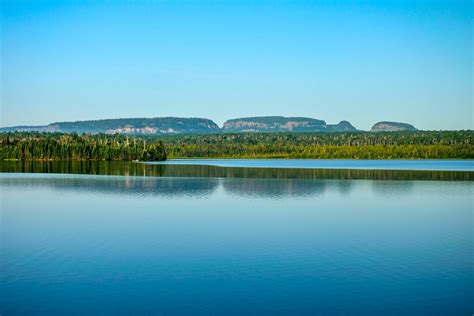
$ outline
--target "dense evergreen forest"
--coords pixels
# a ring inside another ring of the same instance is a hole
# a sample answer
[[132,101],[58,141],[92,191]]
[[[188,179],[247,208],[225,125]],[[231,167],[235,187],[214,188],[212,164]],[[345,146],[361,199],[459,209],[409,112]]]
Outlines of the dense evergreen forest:
[[418,131],[414,132],[382,132],[378,133],[364,132],[318,133],[226,133],[199,135],[192,135],[158,136],[166,145],[168,157],[173,158],[187,158],[191,157],[206,158],[295,158],[348,159],[461,159],[474,158],[474,131],[451,131],[435,132]]
[[157,140],[150,141],[142,138],[130,137],[123,135],[104,135],[106,134],[92,135],[63,134],[57,133],[41,133],[33,132],[31,133],[0,133],[0,159],[37,160],[119,160],[125,161],[130,160],[157,161],[166,160],[166,153],[164,145],[161,141]]
[[474,159],[474,131],[453,131],[435,132],[417,131],[415,132],[391,132],[381,133],[359,132],[324,133],[233,133],[165,135],[158,136],[154,135],[133,136],[121,135],[90,134],[30,133],[0,133],[0,159],[39,160],[131,160],[154,161],[168,158],[293,158],[348,159]]

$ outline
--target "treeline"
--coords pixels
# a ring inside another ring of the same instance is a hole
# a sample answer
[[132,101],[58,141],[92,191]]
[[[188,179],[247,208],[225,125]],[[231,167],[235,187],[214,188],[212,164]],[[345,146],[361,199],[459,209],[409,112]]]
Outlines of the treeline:
[[51,133],[0,133],[0,159],[37,160],[117,160],[128,161],[132,160],[155,161],[166,160],[166,152],[163,142],[159,140],[155,140],[151,141],[143,138],[130,137],[123,135],[86,135]]
[[[247,133],[162,136],[158,138],[166,144],[168,156],[172,158],[290,158],[339,159],[474,159],[474,131],[420,132],[396,132],[376,133],[362,132],[340,133]],[[158,136],[147,136],[153,138]]]
[[132,160],[151,161],[164,160],[168,158],[272,158],[337,159],[474,159],[474,131],[434,132],[420,132],[398,132],[376,133],[362,132],[340,133],[233,133],[129,136],[125,135],[88,134],[34,133],[0,133],[0,159],[39,160],[118,160],[128,161]]

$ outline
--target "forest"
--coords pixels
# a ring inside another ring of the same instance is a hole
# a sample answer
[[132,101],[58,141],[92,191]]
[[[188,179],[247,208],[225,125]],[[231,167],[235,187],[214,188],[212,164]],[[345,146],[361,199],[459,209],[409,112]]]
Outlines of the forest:
[[157,161],[166,160],[166,153],[164,145],[161,141],[157,140],[150,141],[143,138],[131,137],[124,135],[110,135],[100,134],[96,135],[84,134],[82,135],[74,134],[46,133],[31,132],[27,133],[0,133],[0,160],[96,160],[119,161],[130,161],[134,160],[147,161]]
[[275,158],[328,159],[474,159],[474,131],[418,131],[414,132],[383,132],[379,133],[363,132],[319,133],[225,133],[203,134],[149,135],[133,135],[117,134],[113,135],[99,134],[74,134],[23,132],[0,133],[0,159],[37,160],[124,160],[157,161],[169,158]]
[[[235,133],[172,135],[165,135],[157,138],[164,141],[169,158],[271,158],[334,159],[474,159],[474,131],[451,131],[433,132],[417,131],[415,132],[383,132],[378,133],[364,132],[316,133]],[[147,136],[156,139],[157,136]]]

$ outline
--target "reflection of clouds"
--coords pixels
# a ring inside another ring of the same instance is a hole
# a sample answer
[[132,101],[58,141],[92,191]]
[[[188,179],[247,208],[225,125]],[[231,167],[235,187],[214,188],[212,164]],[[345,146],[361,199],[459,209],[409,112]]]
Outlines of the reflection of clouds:
[[18,188],[35,186],[51,188],[60,191],[65,191],[86,192],[98,194],[129,195],[155,196],[172,197],[203,197],[212,194],[218,186],[219,179],[165,178],[141,177],[108,177],[86,176],[67,176],[27,177],[29,176],[11,177],[7,176],[2,178],[1,186],[18,187]]

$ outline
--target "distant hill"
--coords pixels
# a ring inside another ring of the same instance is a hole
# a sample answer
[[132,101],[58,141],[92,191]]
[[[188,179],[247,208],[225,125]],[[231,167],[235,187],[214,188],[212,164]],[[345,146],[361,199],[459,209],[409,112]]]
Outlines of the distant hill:
[[357,130],[350,122],[343,120],[337,124],[331,125],[332,124],[327,125],[327,131],[330,132],[346,132],[357,131]]
[[160,118],[133,118],[111,119],[83,121],[69,122],[58,122],[43,126],[20,126],[0,128],[0,132],[17,131],[61,132],[66,133],[100,133],[113,134],[117,133],[130,134],[169,134],[192,133],[199,133],[218,132],[220,129],[218,125],[209,119],[199,118],[189,118],[164,117]]
[[346,121],[342,121],[338,124],[332,125],[328,125],[325,121],[312,118],[302,117],[265,116],[260,117],[251,117],[232,119],[225,122],[222,129],[225,132],[327,132],[350,131],[356,131],[356,128]]
[[395,122],[383,121],[377,123],[371,128],[371,132],[385,132],[406,131],[416,131],[419,129],[416,129],[413,125],[405,123]]
[[[17,126],[0,128],[0,132],[18,131],[23,132],[42,132],[81,133],[130,134],[147,134],[151,135],[197,133],[240,132],[353,132],[358,131],[349,121],[342,121],[337,124],[328,124],[323,120],[305,117],[262,116],[260,117],[246,117],[227,120],[221,129],[214,121],[204,118],[155,117],[157,118],[128,118],[93,120],[69,122],[57,122],[42,126]],[[405,123],[382,121],[372,127],[371,132],[398,131],[418,131],[414,126]]]

